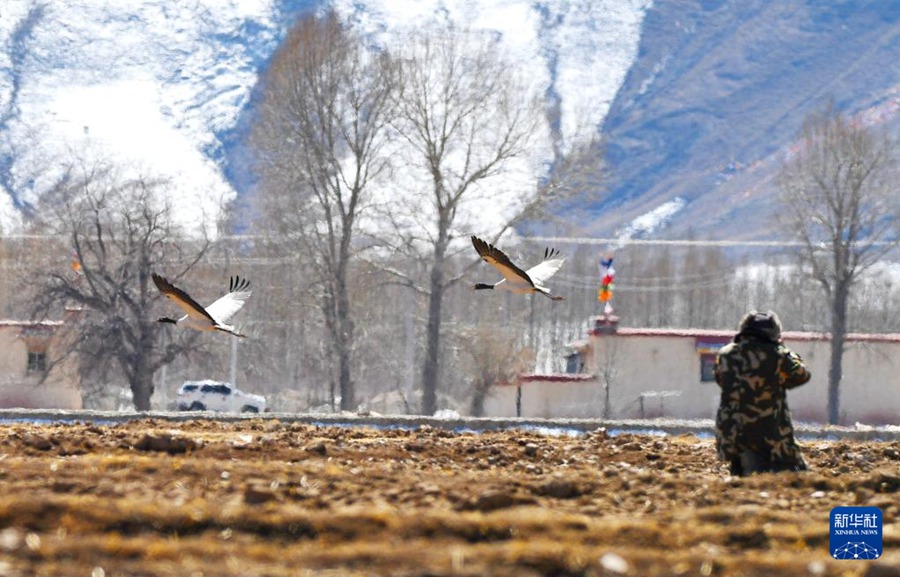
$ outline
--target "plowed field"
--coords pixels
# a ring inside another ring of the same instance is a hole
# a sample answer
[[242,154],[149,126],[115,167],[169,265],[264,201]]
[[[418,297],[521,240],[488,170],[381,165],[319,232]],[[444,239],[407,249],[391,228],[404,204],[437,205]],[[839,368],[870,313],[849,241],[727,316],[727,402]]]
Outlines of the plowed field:
[[[142,419],[110,425],[9,423],[0,425],[0,576],[295,576],[312,575],[471,576],[606,575],[659,576],[730,575],[886,577],[900,572],[900,441],[802,441],[813,472],[768,474],[742,479],[731,478],[715,457],[713,441],[694,436],[610,435],[601,430],[572,437],[519,430],[455,432],[425,426],[409,430],[311,425],[262,418],[228,423],[201,419],[179,422]],[[880,506],[884,520],[884,556],[878,561],[837,561],[829,556],[829,511],[840,504]]]

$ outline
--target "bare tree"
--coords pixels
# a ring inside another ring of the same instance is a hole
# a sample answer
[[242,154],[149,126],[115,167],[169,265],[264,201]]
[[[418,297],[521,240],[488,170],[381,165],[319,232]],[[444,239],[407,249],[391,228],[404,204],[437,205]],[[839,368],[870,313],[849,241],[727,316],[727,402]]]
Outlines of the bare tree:
[[72,253],[72,267],[37,273],[38,279],[35,314],[44,318],[50,310],[68,306],[82,308],[85,314],[66,341],[72,343],[65,352],[78,354],[81,366],[101,378],[113,360],[130,387],[136,410],[149,410],[155,372],[186,351],[198,333],[176,337],[163,347],[160,343],[160,328],[153,313],[157,302],[163,298],[150,281],[151,271],[168,271],[168,276],[177,280],[198,263],[211,244],[204,238],[187,241],[182,238],[165,198],[166,182],[148,179],[120,177],[108,164],[99,163],[72,165],[53,189],[42,197],[36,230],[65,238]]
[[489,35],[445,30],[411,33],[392,55],[402,76],[392,104],[398,117],[394,125],[400,140],[398,154],[406,163],[396,171],[397,187],[404,191],[390,206],[395,235],[388,241],[394,249],[425,263],[427,281],[417,282],[405,273],[407,283],[427,299],[426,343],[421,377],[423,392],[422,411],[427,414],[435,412],[439,377],[442,308],[445,291],[461,277],[447,269],[453,235],[464,236],[475,224],[477,212],[509,216],[497,225],[492,240],[499,236],[534,198],[539,170],[533,167],[530,174],[517,184],[508,182],[517,175],[509,169],[514,161],[527,160],[537,132],[545,121],[541,93],[513,73],[514,68],[501,54],[496,39]]
[[798,256],[802,267],[822,288],[830,309],[831,357],[828,381],[828,417],[831,424],[838,424],[843,350],[848,323],[847,312],[851,291],[862,273],[880,261],[900,240],[900,195],[897,191],[897,159],[895,142],[837,111],[830,105],[808,116],[802,127],[799,150],[784,165],[780,173],[781,203],[779,214],[787,230],[793,231],[803,244]]
[[387,167],[387,157],[382,154],[392,77],[388,59],[368,49],[362,39],[341,23],[333,12],[321,17],[305,17],[294,27],[274,57],[263,79],[264,92],[252,138],[259,157],[262,202],[266,216],[264,221],[283,248],[304,256],[300,261],[311,269],[337,368],[341,410],[356,409],[355,389],[351,376],[354,329],[348,278],[355,251],[354,238],[369,183]]
[[470,398],[470,411],[473,416],[484,416],[484,403],[493,387],[500,382],[509,381],[532,367],[534,362],[534,351],[526,346],[518,326],[508,327],[501,327],[482,318],[480,322],[462,331],[457,335],[460,348],[465,352],[472,364],[470,369],[472,376]]

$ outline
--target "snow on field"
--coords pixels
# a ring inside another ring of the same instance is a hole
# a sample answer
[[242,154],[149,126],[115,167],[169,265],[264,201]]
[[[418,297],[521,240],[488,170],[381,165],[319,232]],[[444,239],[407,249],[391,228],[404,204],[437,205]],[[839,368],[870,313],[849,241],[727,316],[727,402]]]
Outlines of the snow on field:
[[[704,439],[712,438],[714,423],[712,419],[680,419],[666,418],[644,419],[549,419],[527,418],[469,417],[452,412],[443,412],[432,417],[417,415],[389,415],[373,414],[361,415],[349,412],[331,413],[294,413],[272,412],[262,416],[286,423],[297,422],[317,425],[393,429],[416,429],[423,426],[450,430],[475,432],[516,429],[532,431],[551,436],[575,436],[603,429],[611,436],[622,434],[642,434],[654,436],[693,434]],[[23,422],[42,424],[70,422],[124,423],[148,418],[175,422],[195,420],[199,418],[227,422],[260,419],[261,415],[251,414],[180,411],[153,411],[147,412],[119,411],[40,409],[0,409],[0,423]],[[796,422],[795,431],[798,439],[813,439],[900,440],[900,425],[874,426],[857,423],[853,426],[837,426]]]

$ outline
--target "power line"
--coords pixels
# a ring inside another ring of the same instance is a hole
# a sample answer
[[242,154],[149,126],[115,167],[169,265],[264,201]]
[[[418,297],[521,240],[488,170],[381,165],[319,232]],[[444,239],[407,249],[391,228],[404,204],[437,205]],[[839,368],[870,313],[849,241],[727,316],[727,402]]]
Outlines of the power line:
[[[692,290],[696,290],[725,287],[733,285],[733,280],[728,278],[720,278],[704,281],[680,283],[676,284],[648,278],[646,282],[619,283],[615,283],[615,292],[629,293],[644,292],[652,293],[667,292],[684,292]],[[555,278],[555,284],[560,287],[575,289],[584,289],[595,290],[599,285],[599,280],[583,280],[563,275]]]
[[605,245],[619,246],[630,245],[656,245],[679,246],[707,246],[730,247],[778,247],[801,246],[806,245],[801,241],[775,241],[753,240],[699,240],[677,239],[632,239],[610,238],[572,237],[553,237],[536,236],[532,237],[523,237],[524,241],[532,242],[566,244]]

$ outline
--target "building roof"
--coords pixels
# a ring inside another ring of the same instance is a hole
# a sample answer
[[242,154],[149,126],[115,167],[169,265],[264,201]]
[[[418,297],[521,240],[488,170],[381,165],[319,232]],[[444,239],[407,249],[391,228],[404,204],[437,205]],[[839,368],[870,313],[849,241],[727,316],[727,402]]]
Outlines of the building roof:
[[596,375],[581,373],[562,373],[540,374],[529,373],[519,375],[517,379],[513,379],[496,383],[498,385],[515,385],[527,382],[552,382],[556,383],[577,382],[583,382],[596,380]]
[[[626,328],[618,327],[615,332],[603,334],[614,334],[619,336],[654,337],[682,337],[721,339],[731,339],[737,332],[733,330],[699,329],[634,328]],[[847,342],[885,342],[896,343],[900,342],[900,333],[848,333],[845,338]],[[785,341],[825,341],[830,340],[830,333],[814,332],[786,331],[781,334]]]
[[64,325],[63,321],[51,321],[47,320],[39,321],[31,321],[0,319],[0,327],[43,327],[52,328]]

